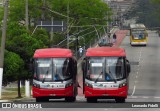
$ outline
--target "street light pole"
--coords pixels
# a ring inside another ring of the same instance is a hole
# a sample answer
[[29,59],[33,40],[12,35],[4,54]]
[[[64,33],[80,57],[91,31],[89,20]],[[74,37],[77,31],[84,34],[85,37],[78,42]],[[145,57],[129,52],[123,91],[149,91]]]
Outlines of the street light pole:
[[1,100],[2,90],[2,82],[3,78],[2,80],[3,76],[3,71],[4,57],[5,46],[6,36],[7,22],[8,12],[8,8],[9,0],[6,0],[4,7],[5,7],[4,12],[3,24],[2,31],[2,37],[1,44],[0,57],[1,61],[0,59],[0,98]]

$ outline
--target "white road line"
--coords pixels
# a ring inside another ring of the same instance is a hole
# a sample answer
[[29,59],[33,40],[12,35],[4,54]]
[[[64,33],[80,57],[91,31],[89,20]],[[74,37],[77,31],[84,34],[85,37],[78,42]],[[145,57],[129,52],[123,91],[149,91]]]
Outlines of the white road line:
[[142,54],[142,47],[140,50],[139,61],[140,62]]
[[136,87],[135,85],[132,93],[131,96],[133,96],[135,92]]
[[145,96],[141,97],[144,98],[146,99],[150,97]]
[[137,75],[139,73],[137,70]]
[[137,82],[139,81],[135,81],[135,85]]
[[130,96],[127,98],[134,98],[134,99],[139,97],[135,96]]
[[155,97],[153,98],[160,99],[160,97]]
[[132,98],[136,99],[136,98],[140,99],[144,98],[142,99],[148,99],[152,98],[156,99],[160,99],[160,97],[156,96],[158,97],[154,96],[128,96],[128,98]]
[[138,78],[137,74],[136,77],[137,78]]

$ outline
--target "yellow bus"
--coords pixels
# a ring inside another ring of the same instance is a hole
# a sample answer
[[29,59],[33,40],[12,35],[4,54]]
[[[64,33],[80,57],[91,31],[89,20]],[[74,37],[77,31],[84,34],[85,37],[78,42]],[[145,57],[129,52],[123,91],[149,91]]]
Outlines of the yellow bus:
[[147,45],[147,41],[148,35],[146,28],[144,24],[130,24],[130,44],[133,45],[145,45],[146,46]]

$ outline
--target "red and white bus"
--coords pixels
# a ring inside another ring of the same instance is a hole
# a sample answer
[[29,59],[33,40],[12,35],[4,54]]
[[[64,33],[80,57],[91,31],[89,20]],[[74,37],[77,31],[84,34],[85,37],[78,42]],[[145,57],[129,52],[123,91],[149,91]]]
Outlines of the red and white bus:
[[39,49],[35,51],[34,56],[34,70],[33,85],[32,87],[33,97],[37,99],[36,100],[37,102],[44,101],[49,101],[49,99],[54,99],[65,98],[66,101],[70,102],[74,102],[76,99],[77,92],[77,88],[78,84],[76,74],[77,76],[77,62],[73,55],[72,51],[70,49],[56,48],[47,48],[45,49]]
[[99,47],[95,48],[90,48],[87,50],[85,59],[82,65],[83,69],[83,88],[85,97],[87,100],[87,102],[97,102],[97,99],[115,99],[116,102],[125,102],[126,97],[127,99],[128,91],[128,86],[129,86],[128,82],[128,78],[130,71],[130,66],[129,62],[126,58],[126,54],[124,49],[120,48],[108,47]]

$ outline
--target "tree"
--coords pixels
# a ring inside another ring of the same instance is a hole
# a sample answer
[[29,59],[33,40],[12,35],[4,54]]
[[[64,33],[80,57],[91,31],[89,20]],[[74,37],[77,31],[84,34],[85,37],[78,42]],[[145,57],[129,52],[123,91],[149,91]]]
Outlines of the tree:
[[20,88],[20,79],[24,76],[23,74],[24,66],[24,62],[22,58],[17,54],[13,52],[7,51],[6,49],[5,53],[4,66],[5,66],[4,69],[4,73],[3,82],[6,83],[8,82],[6,81],[13,82],[11,81],[16,81],[18,78],[18,84],[19,82],[18,87],[18,97],[21,97]]
[[[109,19],[111,15],[111,11],[110,9],[106,3],[102,2],[102,0],[67,0],[55,0],[51,1],[53,2],[50,6],[50,8],[56,12],[59,12],[64,15],[67,15],[67,5],[69,5],[69,13],[70,21],[72,24],[70,23],[71,29],[70,27],[70,32],[71,34],[75,33],[80,30],[76,28],[72,28],[73,25],[80,26],[82,30],[87,28],[84,26],[89,25],[93,25],[93,26],[98,24],[99,25],[107,25],[107,16]],[[96,33],[95,32],[88,35],[86,35],[86,42],[87,42],[96,37]],[[66,22],[67,20],[68,19],[55,13],[53,13],[54,19],[64,19]],[[94,30],[93,28],[81,33],[81,35],[83,35]]]
[[[38,38],[34,37],[36,38],[30,36],[25,29],[25,26],[23,26],[19,24],[16,22],[10,22],[8,26],[8,35],[6,43],[6,49],[8,50],[6,53],[4,64],[5,69],[4,70],[4,81],[13,81],[18,80],[18,97],[21,97],[20,88],[20,80],[24,79],[28,79],[32,77],[32,74],[29,72],[30,58],[32,58],[33,54],[36,49],[41,48],[48,47],[46,46],[47,42],[47,37],[42,34],[41,37],[43,37],[43,39]],[[35,34],[34,36],[38,35],[39,34]]]
[[[12,21],[16,21],[20,23],[25,24],[24,22],[25,20],[25,0],[11,0],[10,3],[10,7],[9,20]],[[41,2],[38,0],[39,1],[35,0],[28,0],[29,4],[28,6],[29,12],[29,25],[31,25],[32,19],[36,19],[40,18],[40,12],[41,14],[40,10]]]
[[[29,0],[29,16],[30,30],[28,31],[26,30],[25,25],[25,0],[11,0],[10,3],[10,12],[9,14],[7,35],[6,48],[8,51],[13,52],[20,56],[21,59],[23,59],[24,63],[23,77],[20,78],[30,78],[31,76],[29,73],[29,63],[30,59],[33,55],[34,51],[39,48],[44,48],[49,46],[50,42],[56,44],[65,39],[66,35],[66,31],[65,33],[55,33],[54,35],[54,39],[53,41],[49,41],[49,35],[45,30],[37,29],[33,35],[31,37],[31,34],[34,28],[32,24],[34,20],[34,24],[38,20],[42,18],[42,15],[44,15],[45,19],[49,19],[54,16],[54,20],[62,20],[67,21],[67,6],[69,2],[69,18],[70,16],[69,25],[70,23],[69,31],[70,35],[80,30],[76,28],[72,28],[71,26],[76,25],[78,26],[93,25],[97,24],[102,25],[106,25],[107,22],[106,22],[105,18],[111,15],[107,12],[110,11],[109,7],[105,3],[100,0],[92,0],[94,1],[86,0],[46,0],[46,3],[44,4],[43,0]],[[95,37],[95,31],[94,34],[90,34],[90,36],[87,35],[86,42]],[[94,30],[93,26],[92,29],[87,30],[87,31],[80,34],[78,35],[83,35],[89,32]],[[51,9],[58,13],[55,13],[48,11]],[[81,27],[81,28],[82,30],[85,28]],[[64,16],[60,15],[65,15],[65,18]]]
[[[8,55],[9,56],[5,56],[5,58],[4,67],[6,68],[4,71],[4,80],[9,81],[19,80],[18,81],[18,97],[21,97],[20,92],[20,80],[25,79],[29,79],[33,76],[32,75],[29,70],[30,60],[31,59],[33,55],[35,50],[41,48],[47,47],[45,42],[47,37],[42,38],[44,39],[35,38],[30,36],[25,29],[25,26],[23,26],[19,24],[16,22],[10,22],[8,26],[7,32],[8,32],[6,44],[6,49],[11,52],[13,52]],[[20,67],[21,65],[21,71],[17,65],[16,64],[17,61],[19,65]],[[23,65],[22,63],[19,63],[20,62],[19,58],[20,59],[23,61]],[[12,65],[8,65],[8,64],[12,64],[15,63],[14,65],[15,65],[14,68]],[[16,62],[13,62],[15,57]],[[33,35],[36,36],[36,35],[37,34]],[[10,57],[11,56],[13,57]]]
[[49,46],[51,41],[50,42],[49,35],[45,29],[39,29],[41,28],[37,29],[36,32],[31,36],[34,38],[39,41],[44,42],[42,43],[46,46]]
[[[34,28],[31,24],[34,23],[34,25],[36,24],[37,20],[42,20],[40,19],[45,18],[45,20],[51,20],[51,17],[54,17],[54,20],[63,20],[67,22],[67,5],[69,5],[69,15],[70,19],[69,22],[69,26],[77,25],[81,26],[88,25],[100,24],[101,25],[107,25],[106,18],[110,18],[111,14],[111,11],[106,3],[102,2],[102,0],[91,0],[93,1],[87,0],[46,0],[44,3],[43,0],[29,0],[28,3],[29,3],[28,8],[29,6],[29,25],[30,29],[29,31],[31,34]],[[16,21],[22,24],[25,24],[25,0],[12,0],[10,4],[10,9],[9,20],[12,21]],[[52,43],[55,45],[61,41],[61,37],[60,39],[57,39],[57,36],[59,36],[59,33],[55,33],[54,36],[57,40],[54,39]],[[79,29],[75,28],[71,28],[70,26],[69,31],[70,35],[71,34],[75,32]],[[95,33],[92,34],[88,35],[87,36],[87,41],[95,37]],[[65,38],[66,36],[66,32],[60,35],[64,36],[62,37]],[[50,10],[50,9],[54,11],[52,13]],[[92,30],[88,30],[88,32],[90,31]],[[81,33],[82,35],[85,33]]]
[[[158,17],[159,13],[157,10],[158,14],[157,15],[156,11],[158,8],[156,5],[151,3],[152,0],[141,0],[137,0],[136,5],[136,7],[132,10],[130,11],[129,16],[130,18],[134,18],[134,17],[138,18],[136,20],[137,23],[141,23],[146,24],[144,25],[148,28],[152,28],[159,27],[159,22]],[[154,1],[156,0],[153,0]]]
[[155,16],[156,15],[157,16],[158,14],[158,18],[160,22],[160,13],[159,15],[160,9],[160,0],[150,0],[152,4],[152,6],[153,4],[156,10]]

